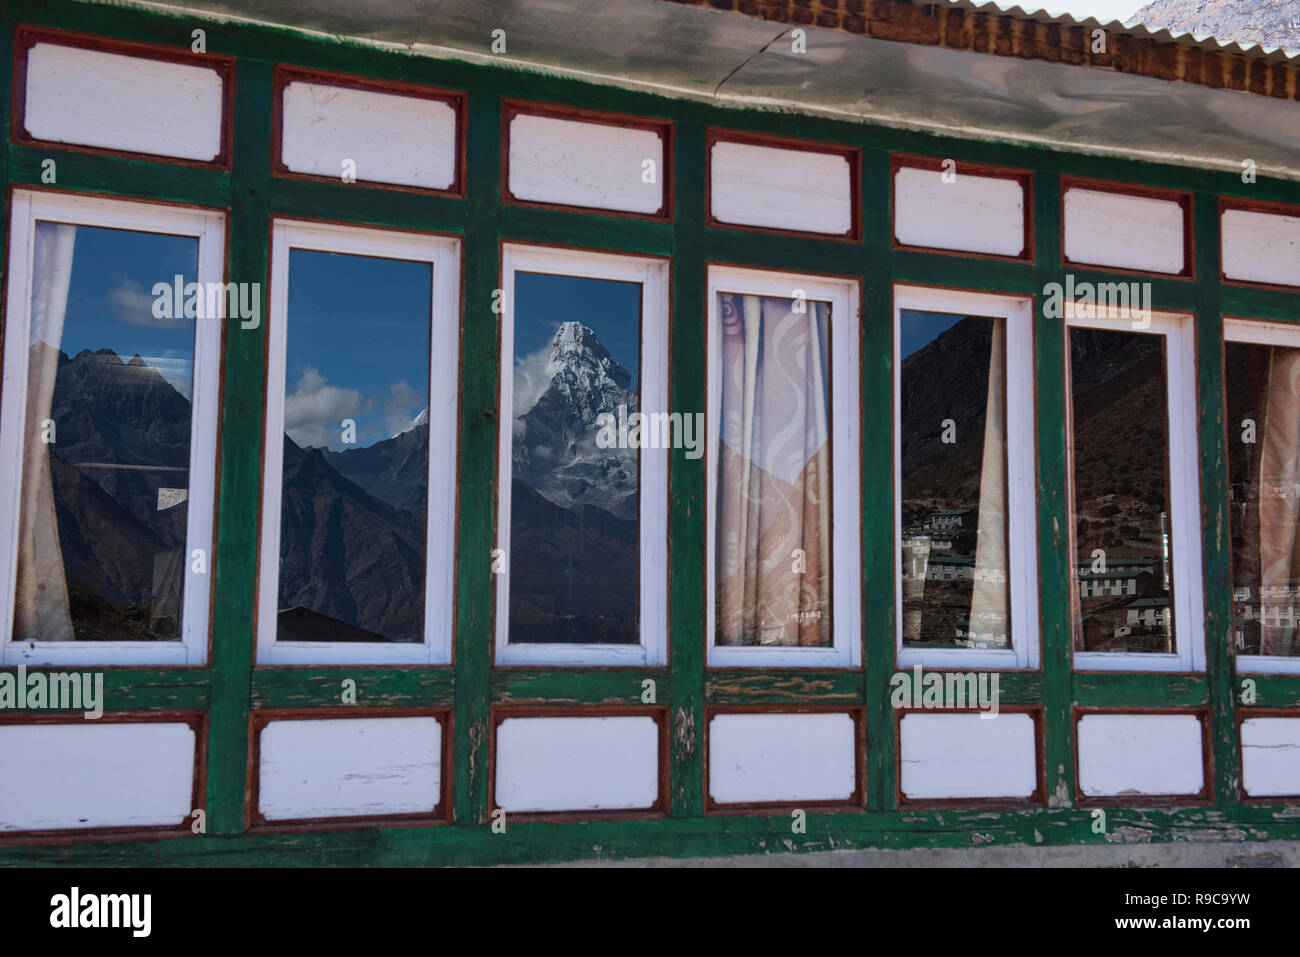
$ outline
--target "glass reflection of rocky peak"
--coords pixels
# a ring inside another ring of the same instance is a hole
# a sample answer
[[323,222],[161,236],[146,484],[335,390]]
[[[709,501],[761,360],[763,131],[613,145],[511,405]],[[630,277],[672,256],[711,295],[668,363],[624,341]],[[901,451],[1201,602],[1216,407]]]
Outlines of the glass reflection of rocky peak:
[[[73,632],[77,640],[154,640],[179,638],[186,535],[191,402],[139,354],[125,360],[110,348],[95,350],[84,349],[71,357],[59,351],[50,414],[58,440],[39,449],[48,450],[59,547],[64,562]],[[55,348],[38,340],[31,345],[33,356]]]
[[[628,368],[608,351],[591,327],[575,320],[558,325],[545,355],[521,358],[515,369],[515,416],[513,422],[510,563],[510,641],[518,643],[555,643],[628,644],[638,642],[639,448],[601,447],[597,440],[603,416],[629,415],[639,410],[639,396]],[[636,355],[624,359],[634,365]]]

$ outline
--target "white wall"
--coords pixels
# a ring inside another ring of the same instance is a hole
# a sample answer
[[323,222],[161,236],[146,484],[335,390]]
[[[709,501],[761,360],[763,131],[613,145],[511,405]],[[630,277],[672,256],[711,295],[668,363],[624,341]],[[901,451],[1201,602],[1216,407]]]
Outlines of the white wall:
[[913,799],[980,798],[1029,798],[1037,788],[1037,752],[1035,723],[1029,714],[1008,712],[989,718],[967,713],[953,714],[907,713],[900,719],[899,732],[900,762],[900,787],[903,794]]
[[1194,714],[1130,714],[1085,714],[1077,724],[1077,744],[1079,764],[1079,787],[1086,796],[1133,797],[1144,795],[1191,795],[1200,792],[1205,784],[1202,723]]
[[24,115],[25,126],[32,137],[49,141],[210,162],[221,154],[222,130],[223,80],[215,69],[40,42],[28,51]]
[[857,736],[855,722],[849,713],[810,713],[714,714],[708,724],[709,793],[715,803],[780,803],[801,801],[849,801],[856,787]]
[[[521,113],[510,119],[508,148],[510,193],[518,200],[647,214],[658,213],[664,202],[665,155],[663,139],[656,131]],[[653,161],[653,180],[646,172],[645,161]]]
[[440,801],[442,777],[442,724],[435,716],[270,720],[261,731],[259,741],[258,807],[263,816],[270,821],[305,818],[431,813]]
[[68,724],[0,725],[0,831],[75,829],[135,826],[178,826],[192,813],[196,744],[195,730],[183,722],[99,722],[81,719]]
[[1069,262],[1178,275],[1185,268],[1185,209],[1175,201],[1070,186],[1064,193],[1064,252]]
[[903,166],[896,171],[894,181],[894,234],[900,244],[1008,256],[1020,256],[1026,244],[1025,228],[1024,191],[1018,180],[963,173],[958,163],[955,182],[943,182],[942,171]]
[[852,185],[854,172],[844,155],[719,141],[712,146],[710,168],[710,200],[713,217],[723,223],[819,233],[836,236],[851,233],[853,223]]
[[1222,268],[1226,279],[1300,287],[1300,215],[1290,216],[1229,208],[1222,214]]
[[505,718],[496,730],[495,805],[509,812],[650,809],[659,794],[659,724],[648,715]]
[[281,160],[293,172],[342,178],[344,160],[354,161],[356,181],[445,190],[454,185],[458,160],[456,110],[443,100],[296,81],[288,82],[283,89]]
[[1280,717],[1245,718],[1241,724],[1242,766],[1242,782],[1245,793],[1251,797],[1288,796],[1300,795],[1300,718]]

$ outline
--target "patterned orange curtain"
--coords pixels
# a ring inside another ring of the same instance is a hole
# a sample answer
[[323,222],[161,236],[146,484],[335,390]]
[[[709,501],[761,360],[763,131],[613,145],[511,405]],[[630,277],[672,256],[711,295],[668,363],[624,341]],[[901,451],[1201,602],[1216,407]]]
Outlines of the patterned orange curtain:
[[716,526],[716,643],[722,645],[831,646],[831,458],[829,424],[829,304],[725,293],[721,297],[721,419]]

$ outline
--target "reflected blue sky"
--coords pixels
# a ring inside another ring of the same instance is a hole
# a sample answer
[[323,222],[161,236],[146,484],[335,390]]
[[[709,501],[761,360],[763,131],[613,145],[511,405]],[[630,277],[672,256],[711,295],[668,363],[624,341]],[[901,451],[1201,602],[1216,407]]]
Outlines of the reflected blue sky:
[[[171,284],[179,273],[187,284],[197,278],[198,238],[77,225],[71,276],[60,349],[71,357],[83,350],[113,349],[125,362],[137,353],[187,398],[191,396],[194,319],[161,319],[154,317],[152,288],[157,281]],[[52,224],[40,223],[37,230],[51,230]]]
[[[428,407],[432,264],[296,249],[290,253],[289,271],[285,430],[299,445],[340,449],[368,446],[411,428],[412,420]],[[356,424],[356,444],[344,445],[342,420],[353,419]],[[454,349],[455,337],[448,333],[446,347]]]
[[900,318],[899,342],[901,359],[905,359],[934,340],[941,334],[962,320],[966,316],[911,310],[902,310]]
[[632,390],[639,387],[640,300],[642,287],[639,283],[521,272],[515,274],[514,330],[516,358],[523,359],[549,347],[556,330],[564,321],[578,321],[591,328],[613,358],[631,373]]

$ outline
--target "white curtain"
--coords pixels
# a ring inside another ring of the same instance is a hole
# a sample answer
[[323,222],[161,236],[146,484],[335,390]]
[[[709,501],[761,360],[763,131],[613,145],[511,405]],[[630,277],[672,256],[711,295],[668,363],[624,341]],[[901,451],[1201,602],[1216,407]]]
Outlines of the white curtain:
[[72,268],[76,226],[40,222],[36,229],[28,363],[26,428],[22,467],[14,633],[15,640],[65,641],[74,639],[53,492],[49,442],[45,440],[46,422],[50,417]]
[[1005,351],[1005,319],[993,319],[993,326],[985,419],[985,432],[979,494],[978,526],[970,623],[971,634],[983,637],[1000,636],[1004,642],[1008,635],[1008,534],[1006,510],[1007,488],[1006,464]]
[[725,294],[720,297],[721,335],[721,418],[716,523],[717,545],[716,640],[719,645],[782,645],[827,646],[831,645],[831,495],[829,411],[829,305],[807,301],[798,312],[795,302],[785,299]]
[[[1259,554],[1261,655],[1293,655],[1300,652],[1293,612],[1298,603],[1296,593],[1300,570],[1300,557],[1297,553],[1297,526],[1300,521],[1300,351],[1273,347],[1270,354],[1263,398],[1263,420],[1256,429],[1262,446],[1259,458],[1258,529]],[[1255,536],[1248,532],[1248,541]]]

